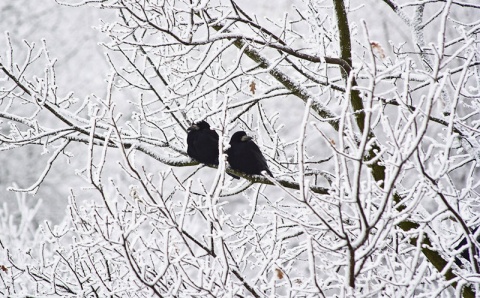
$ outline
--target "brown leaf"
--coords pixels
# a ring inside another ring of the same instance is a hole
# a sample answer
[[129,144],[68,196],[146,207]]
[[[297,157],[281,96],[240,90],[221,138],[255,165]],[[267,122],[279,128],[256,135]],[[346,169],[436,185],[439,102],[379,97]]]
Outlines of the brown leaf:
[[372,48],[382,60],[383,59],[385,58],[385,53],[382,47],[379,43],[375,42],[371,42],[371,46]]
[[250,90],[252,93],[253,94],[255,94],[256,89],[256,85],[254,81],[252,81],[250,85],[249,84]]
[[277,268],[275,268],[275,271],[278,279],[283,279],[284,275],[281,269]]
[[0,265],[0,269],[6,273],[8,272],[8,268],[4,265]]

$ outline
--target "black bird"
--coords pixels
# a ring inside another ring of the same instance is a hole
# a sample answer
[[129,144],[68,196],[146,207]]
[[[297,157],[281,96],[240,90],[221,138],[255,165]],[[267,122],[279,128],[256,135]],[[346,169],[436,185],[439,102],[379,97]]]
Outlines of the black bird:
[[250,175],[261,175],[261,171],[266,171],[269,175],[274,177],[269,169],[265,158],[259,148],[254,142],[251,137],[247,136],[244,131],[238,131],[233,134],[230,141],[230,147],[227,151],[227,159],[232,169],[237,170]]
[[[187,154],[192,158],[201,163],[212,165],[219,165],[219,152],[218,147],[219,137],[216,131],[210,129],[210,125],[205,121],[201,121],[194,124],[188,128],[187,143],[188,147],[187,150]],[[231,174],[228,174],[237,180],[239,177]]]
[[190,157],[201,163],[212,165],[218,165],[219,161],[219,154],[218,147],[219,137],[216,131],[210,129],[210,125],[205,121],[201,121],[194,124],[188,128],[187,144],[188,144],[187,152]]

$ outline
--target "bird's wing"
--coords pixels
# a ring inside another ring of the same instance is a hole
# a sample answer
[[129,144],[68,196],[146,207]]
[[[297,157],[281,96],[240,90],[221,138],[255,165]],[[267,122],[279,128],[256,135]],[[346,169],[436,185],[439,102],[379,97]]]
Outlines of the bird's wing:
[[207,161],[207,163],[214,164],[218,163],[218,143],[219,139],[218,134],[214,131],[210,130],[208,131],[202,131],[201,137],[196,138],[194,142],[195,152],[205,161]]
[[266,166],[267,164],[267,162],[263,154],[257,145],[252,141],[250,141],[249,144],[249,149],[254,155],[256,160],[260,162],[261,162],[261,164]]
[[268,174],[273,177],[272,173],[271,172],[268,167],[268,165],[266,159],[261,151],[257,145],[252,141],[250,141],[249,144],[249,148],[252,153],[254,157],[254,159],[257,164],[259,171],[267,171]]

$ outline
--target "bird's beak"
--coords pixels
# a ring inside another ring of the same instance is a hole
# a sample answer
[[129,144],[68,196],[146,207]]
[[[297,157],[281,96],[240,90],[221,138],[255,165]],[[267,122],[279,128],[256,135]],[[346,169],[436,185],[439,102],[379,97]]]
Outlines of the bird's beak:
[[195,130],[199,130],[199,129],[198,125],[194,124],[190,126],[187,130],[188,131]]
[[242,136],[241,141],[244,142],[252,140],[252,137],[248,136]]

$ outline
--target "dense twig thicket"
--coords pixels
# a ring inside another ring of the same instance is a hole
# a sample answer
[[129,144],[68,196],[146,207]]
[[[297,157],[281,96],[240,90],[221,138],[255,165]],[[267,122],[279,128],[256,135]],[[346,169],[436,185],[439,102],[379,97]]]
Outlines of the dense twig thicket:
[[[138,297],[235,296],[369,296],[380,295],[403,297],[474,296],[479,290],[479,215],[480,60],[478,19],[469,20],[466,11],[480,13],[480,6],[472,1],[377,1],[381,9],[395,17],[396,30],[408,31],[410,40],[375,41],[372,37],[387,29],[369,25],[375,22],[367,7],[341,0],[297,1],[278,20],[254,13],[251,6],[242,6],[241,1],[142,0],[99,0],[76,3],[116,11],[116,21],[102,24],[100,29],[112,40],[104,46],[112,70],[106,84],[106,94],[80,100],[72,94],[60,95],[55,76],[55,62],[45,46],[38,48],[27,42],[26,61],[12,61],[12,55],[1,56],[0,123],[0,151],[13,150],[23,146],[42,146],[49,159],[37,182],[29,188],[11,188],[19,193],[19,203],[25,202],[21,193],[36,192],[55,163],[65,162],[65,157],[83,160],[85,166],[76,172],[90,185],[88,201],[78,199],[80,194],[71,191],[67,218],[60,226],[43,225],[37,232],[28,228],[30,215],[27,209],[14,222],[2,217],[0,291],[1,295],[126,296]],[[220,155],[218,169],[200,165],[186,155],[186,133],[192,121],[207,120],[220,136],[219,152],[226,152],[231,134],[241,129],[250,133],[264,153],[274,177],[251,176],[229,169],[225,154]],[[31,72],[33,64],[46,65],[43,73]],[[240,180],[231,179],[226,172],[241,176]],[[11,47],[6,53],[22,50]],[[366,20],[355,17],[359,12]]]

